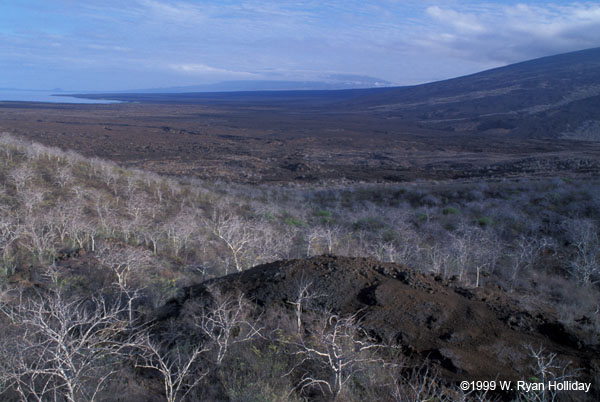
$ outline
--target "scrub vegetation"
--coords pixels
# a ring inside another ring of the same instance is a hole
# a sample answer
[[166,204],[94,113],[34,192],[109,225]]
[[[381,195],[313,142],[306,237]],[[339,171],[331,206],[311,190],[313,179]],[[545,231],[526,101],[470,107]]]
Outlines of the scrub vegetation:
[[[577,327],[588,335],[581,341],[597,348],[600,329],[600,238],[600,184],[598,179],[572,177],[439,182],[426,181],[403,184],[349,184],[315,188],[308,185],[249,185],[162,176],[30,142],[4,134],[0,139],[0,327],[0,392],[3,400],[71,401],[114,400],[316,400],[491,400],[498,396],[462,392],[437,377],[435,366],[406,364],[398,347],[363,330],[360,314],[343,315],[310,307],[312,300],[328,296],[312,290],[308,281],[298,284],[297,297],[275,312],[261,307],[243,295],[206,287],[206,296],[194,306],[186,305],[177,322],[156,319],[162,305],[179,296],[185,287],[275,261],[326,255],[366,257],[406,266],[414,271],[454,283],[466,289],[498,288],[519,298],[524,307],[544,302],[554,309],[565,328]],[[545,375],[559,377],[565,372],[554,366]]]

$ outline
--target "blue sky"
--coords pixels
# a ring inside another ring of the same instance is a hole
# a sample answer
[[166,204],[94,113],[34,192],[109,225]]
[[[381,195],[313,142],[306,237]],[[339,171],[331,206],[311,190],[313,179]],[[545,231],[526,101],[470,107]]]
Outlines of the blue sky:
[[322,80],[334,74],[352,74],[374,77],[400,85],[419,83],[448,78],[542,56],[600,46],[600,1],[588,2],[409,0],[358,1],[352,0],[317,1],[251,0],[202,1],[190,0],[0,0],[0,87],[81,90],[119,90],[201,84],[229,80]]

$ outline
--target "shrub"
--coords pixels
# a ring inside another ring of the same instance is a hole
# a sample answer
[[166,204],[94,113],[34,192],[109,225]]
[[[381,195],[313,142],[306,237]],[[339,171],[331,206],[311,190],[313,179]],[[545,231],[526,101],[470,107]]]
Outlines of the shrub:
[[486,216],[482,216],[476,220],[477,224],[482,227],[486,227],[491,225],[495,223],[494,222],[491,218]]
[[456,215],[460,214],[460,210],[458,208],[452,207],[447,207],[443,209],[442,212],[445,215]]

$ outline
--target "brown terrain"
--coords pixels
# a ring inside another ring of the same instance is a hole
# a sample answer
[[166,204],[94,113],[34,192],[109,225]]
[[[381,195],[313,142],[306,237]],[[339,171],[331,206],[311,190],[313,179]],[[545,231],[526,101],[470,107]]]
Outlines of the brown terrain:
[[[600,49],[538,60],[457,79],[414,87],[371,90],[232,94],[133,94],[89,95],[85,97],[127,101],[119,104],[87,105],[0,102],[0,130],[41,143],[116,162],[121,165],[172,175],[190,175],[204,179],[251,183],[399,182],[417,180],[491,180],[519,177],[598,177],[600,166]],[[558,313],[543,301],[513,295],[498,287],[466,288],[456,280],[420,274],[404,266],[368,259],[322,256],[308,259],[275,262],[185,288],[181,294],[154,313],[158,322],[177,317],[182,308],[203,298],[208,284],[226,292],[240,291],[259,308],[271,311],[289,310],[300,279],[312,282],[317,297],[310,309],[344,315],[359,314],[361,326],[378,341],[398,346],[404,360],[414,367],[428,360],[436,365],[443,381],[455,383],[459,380],[519,380],[531,375],[532,362],[526,346],[556,354],[559,360],[581,370],[578,381],[595,381],[593,398],[598,396],[600,357],[597,336],[576,325],[567,328],[559,322]],[[580,316],[574,322],[585,322],[590,317]]]
[[186,304],[196,302],[204,297],[207,286],[217,287],[224,293],[241,291],[251,300],[264,309],[288,308],[297,295],[299,283],[312,282],[311,292],[322,296],[315,299],[311,309],[343,315],[360,314],[361,324],[377,340],[399,346],[408,363],[418,365],[424,359],[428,359],[439,368],[445,380],[453,382],[460,380],[514,380],[529,378],[533,361],[525,349],[530,346],[537,350],[541,347],[548,353],[556,353],[559,360],[583,370],[579,379],[587,378],[600,367],[600,350],[596,347],[584,346],[581,329],[574,328],[566,329],[557,319],[556,313],[542,302],[517,300],[502,290],[493,288],[481,289],[465,288],[456,283],[431,275],[423,275],[403,266],[370,259],[323,256],[303,260],[281,261],[256,267],[242,273],[230,275],[187,288],[179,298],[173,300],[157,313],[159,319],[176,316]]
[[0,129],[46,144],[74,150],[85,155],[110,159],[122,164],[172,175],[192,175],[207,179],[220,179],[251,183],[301,181],[316,182],[345,179],[352,181],[405,181],[417,178],[438,179],[509,177],[532,175],[598,174],[600,168],[600,49],[592,49],[517,64],[451,80],[411,87],[331,91],[277,91],[222,93],[79,95],[86,98],[113,99],[129,102],[124,104],[82,105],[0,102]]
[[524,174],[597,173],[599,169],[600,146],[595,142],[548,138],[520,138],[497,132],[481,133],[440,131],[411,126],[405,127],[399,120],[374,114],[352,114],[280,110],[275,106],[258,109],[233,105],[223,106],[155,104],[66,105],[2,103],[0,107],[0,129],[49,145],[74,150],[85,155],[109,159],[124,165],[171,175],[192,175],[206,179],[222,179],[248,183],[300,181],[312,182],[345,179],[352,181],[408,181],[416,178],[441,179],[518,176]]

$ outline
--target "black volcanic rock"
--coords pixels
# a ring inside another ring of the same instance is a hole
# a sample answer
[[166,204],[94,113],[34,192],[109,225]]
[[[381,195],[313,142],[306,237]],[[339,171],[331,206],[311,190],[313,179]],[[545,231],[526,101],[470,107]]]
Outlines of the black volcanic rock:
[[321,256],[308,259],[276,262],[259,266],[244,272],[230,275],[187,288],[179,298],[170,302],[160,313],[161,318],[176,316],[178,310],[197,299],[205,297],[207,286],[215,287],[224,293],[240,291],[262,309],[291,308],[288,302],[295,299],[298,282],[312,282],[311,291],[323,296],[314,300],[313,310],[347,314],[360,313],[362,327],[378,339],[390,341],[401,347],[409,361],[419,365],[426,358],[437,364],[444,376],[449,380],[470,379],[520,379],[529,372],[531,363],[524,345],[542,346],[547,352],[557,353],[559,359],[572,362],[571,366],[586,369],[600,364],[600,352],[597,345],[585,345],[577,334],[559,323],[554,312],[549,309],[527,310],[519,306],[518,302],[498,288],[483,289],[465,288],[431,275],[422,275],[400,265],[380,262],[373,259]]

